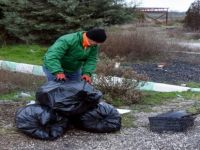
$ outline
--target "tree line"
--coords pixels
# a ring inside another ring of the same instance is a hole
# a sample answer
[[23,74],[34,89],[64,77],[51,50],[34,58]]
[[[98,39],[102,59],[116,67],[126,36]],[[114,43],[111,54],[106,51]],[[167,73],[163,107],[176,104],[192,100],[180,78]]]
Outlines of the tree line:
[[124,0],[8,0],[0,0],[0,31],[4,37],[4,39],[10,40],[10,39],[14,40],[18,42],[33,43],[47,43],[51,42],[63,34],[69,33],[82,30],[87,30],[94,27],[103,27],[115,24],[121,24],[130,20],[132,17],[128,10],[125,6]]

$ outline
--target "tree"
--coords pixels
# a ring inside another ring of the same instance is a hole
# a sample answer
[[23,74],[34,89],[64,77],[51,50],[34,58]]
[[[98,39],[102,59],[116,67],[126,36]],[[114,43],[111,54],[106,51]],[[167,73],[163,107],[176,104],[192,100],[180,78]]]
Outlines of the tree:
[[123,0],[60,0],[5,0],[0,0],[0,10],[3,14],[0,17],[0,26],[4,28],[6,32],[15,37],[15,38],[27,43],[39,42],[40,43],[48,43],[53,41],[60,36],[64,34],[74,32],[80,30],[86,30],[93,27],[122,23],[130,19],[130,15],[128,14],[126,10],[123,6]]
[[186,13],[186,18],[185,16],[184,23],[185,27],[188,27],[194,30],[199,30],[200,28],[200,0],[196,0],[196,1],[192,3],[190,7]]

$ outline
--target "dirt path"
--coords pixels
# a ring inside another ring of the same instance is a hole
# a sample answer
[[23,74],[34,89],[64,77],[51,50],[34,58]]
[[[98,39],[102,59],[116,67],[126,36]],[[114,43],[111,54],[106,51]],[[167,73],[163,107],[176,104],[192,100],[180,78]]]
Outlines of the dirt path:
[[54,141],[43,141],[35,139],[28,137],[23,134],[19,133],[14,127],[14,115],[16,108],[25,105],[24,103],[0,103],[0,149],[4,150],[5,149],[19,150],[24,149],[35,149],[40,150],[49,149],[54,149],[65,150],[63,149],[77,150],[96,149],[101,150],[114,149],[112,150],[121,149],[129,150],[136,149],[140,150],[151,149],[199,149],[200,147],[199,141],[200,137],[200,116],[197,116],[194,127],[188,131],[184,133],[168,133],[160,134],[154,133],[149,131],[148,122],[148,117],[151,116],[174,109],[180,110],[189,107],[196,102],[192,100],[188,100],[176,99],[169,103],[167,103],[161,106],[152,107],[152,112],[141,112],[137,113],[133,111],[132,115],[134,119],[134,124],[137,126],[133,128],[122,128],[120,132],[109,134],[96,134],[83,131],[75,130],[71,130],[66,132],[64,136]]

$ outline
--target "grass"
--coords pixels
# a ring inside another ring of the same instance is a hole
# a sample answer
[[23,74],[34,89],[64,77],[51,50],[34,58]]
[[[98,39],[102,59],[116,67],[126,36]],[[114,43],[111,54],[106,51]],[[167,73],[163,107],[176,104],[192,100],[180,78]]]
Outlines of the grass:
[[15,62],[24,63],[39,65],[43,64],[42,63],[42,59],[47,49],[46,47],[37,45],[5,45],[1,47],[0,48],[0,60],[15,61]]
[[122,126],[123,128],[127,128],[136,127],[136,125],[134,123],[134,119],[133,115],[130,114],[132,113],[126,113],[128,114],[123,114],[122,117],[122,121],[121,119]]
[[179,93],[173,92],[165,92],[167,93],[159,92],[143,92],[142,100],[141,100],[140,104],[147,105],[158,105],[164,103],[162,102],[170,101],[172,99],[176,98]]
[[119,99],[113,99],[112,102],[111,106],[112,105],[116,107],[119,107],[125,105],[125,102],[123,100]]
[[196,92],[192,92],[188,91],[189,92],[168,92],[164,93],[158,92],[143,92],[143,95],[141,101],[138,103],[130,106],[130,109],[135,112],[152,112],[152,106],[162,105],[163,104],[167,102],[169,102],[177,98],[179,98],[187,100],[196,100],[200,102],[200,93]]
[[6,94],[1,94],[0,96],[0,100],[5,100],[20,101],[26,101],[35,100],[35,93],[33,92],[23,92],[31,95],[29,96],[31,97],[21,97],[20,94],[22,91],[16,91]]
[[141,104],[148,105],[159,105],[165,102],[170,101],[174,99],[179,97],[185,99],[199,100],[200,102],[200,93],[196,92],[192,92],[188,91],[189,92],[168,92],[164,93],[158,92],[144,92],[142,99]]
[[187,109],[185,110],[189,113],[194,114],[200,114],[200,103],[198,102],[196,102],[196,103]]
[[200,88],[200,83],[192,82],[186,83],[186,86],[189,87],[196,88]]
[[186,99],[189,99],[196,100],[200,101],[200,93],[196,92],[184,92],[179,95]]

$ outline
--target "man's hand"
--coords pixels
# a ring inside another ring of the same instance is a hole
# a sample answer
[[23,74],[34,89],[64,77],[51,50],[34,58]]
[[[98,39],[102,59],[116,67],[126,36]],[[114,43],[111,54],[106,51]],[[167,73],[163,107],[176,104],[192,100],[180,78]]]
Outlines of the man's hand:
[[88,75],[82,75],[82,79],[89,83],[90,85],[92,82],[91,77]]
[[60,73],[56,74],[56,80],[59,81],[64,81],[68,78],[66,78],[64,73]]

